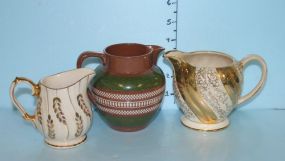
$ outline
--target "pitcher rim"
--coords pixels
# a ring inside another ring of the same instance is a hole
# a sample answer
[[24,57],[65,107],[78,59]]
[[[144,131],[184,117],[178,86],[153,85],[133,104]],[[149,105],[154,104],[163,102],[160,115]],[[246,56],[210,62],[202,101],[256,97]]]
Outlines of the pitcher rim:
[[[105,55],[121,58],[125,58],[123,59],[128,58],[126,59],[140,57],[150,55],[152,54],[154,50],[150,47],[148,46],[150,45],[146,45],[138,43],[116,43],[118,44],[113,44],[108,46],[103,50],[104,54],[107,54]],[[117,46],[120,45],[137,45],[142,46],[150,50],[148,51],[150,52],[146,52],[145,54],[134,56],[120,56],[111,54],[106,51],[107,49],[111,47]]]
[[[212,68],[225,68],[230,67],[235,65],[236,59],[232,56],[226,53],[220,51],[210,50],[200,50],[188,52],[185,52],[177,50],[171,50],[166,53],[167,56],[167,53],[174,52],[178,52],[187,53],[191,55],[191,56],[193,55],[206,54],[210,54],[222,56],[227,58],[231,60],[231,62],[229,64],[221,66],[216,66]],[[206,68],[209,66],[201,66],[195,65],[191,63],[189,63],[191,66],[196,67],[206,67]]]
[[[39,81],[39,85],[41,85],[47,88],[57,90],[64,89],[70,87],[74,85],[83,79],[88,76],[96,74],[95,73],[95,71],[91,69],[87,68],[76,68],[78,69],[73,69],[60,72],[58,72],[58,73],[47,76],[46,76]],[[61,87],[59,87],[57,88],[46,84],[48,83],[44,82],[48,79],[54,79],[54,78],[63,74],[66,74],[77,71],[79,71],[82,70],[82,72],[81,73],[85,71],[86,71],[86,74],[81,77],[80,79],[76,79],[76,81],[71,81],[74,83],[70,83]]]

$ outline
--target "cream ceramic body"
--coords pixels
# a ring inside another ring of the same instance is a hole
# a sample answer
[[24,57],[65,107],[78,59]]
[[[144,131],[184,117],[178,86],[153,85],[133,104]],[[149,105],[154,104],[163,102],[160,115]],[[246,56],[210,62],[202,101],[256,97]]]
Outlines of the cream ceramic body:
[[[33,82],[25,78],[17,78],[12,83],[10,93],[12,101],[22,114],[25,119],[31,121],[37,129],[44,137],[47,144],[57,148],[73,147],[85,141],[87,132],[92,122],[92,111],[87,94],[87,86],[89,82],[95,75],[94,71],[86,68],[83,68],[65,72],[50,76],[40,80],[38,84],[34,84]],[[17,84],[22,81],[30,83],[33,87],[34,96],[37,98],[37,107],[34,115],[27,114],[22,106],[17,100],[14,95],[14,91]]]
[[[203,51],[187,53],[176,51],[171,51],[166,54],[166,58],[172,63],[174,70],[174,89],[176,97],[184,114],[184,115],[181,119],[182,123],[187,126],[195,129],[204,130],[214,130],[221,129],[229,125],[228,117],[232,110],[240,104],[248,100],[258,93],[265,83],[267,72],[267,68],[264,60],[260,56],[254,55],[249,56],[240,61],[237,61],[230,56],[219,52]],[[242,97],[241,95],[243,80],[243,71],[245,66],[252,61],[260,63],[262,70],[262,78],[255,88],[248,94]]]

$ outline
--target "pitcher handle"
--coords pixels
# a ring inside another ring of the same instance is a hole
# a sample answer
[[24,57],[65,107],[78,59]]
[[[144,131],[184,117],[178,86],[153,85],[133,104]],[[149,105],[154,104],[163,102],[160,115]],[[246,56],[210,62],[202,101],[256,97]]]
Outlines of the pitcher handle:
[[21,82],[30,84],[32,87],[32,95],[35,96],[39,96],[40,92],[40,86],[34,83],[30,80],[26,78],[22,77],[16,77],[14,81],[12,83],[10,87],[10,97],[15,107],[19,110],[23,117],[26,121],[32,121],[32,123],[35,119],[35,115],[31,115],[26,112],[24,108],[16,98],[15,95],[15,89],[18,84],[21,83]]
[[239,65],[241,70],[244,70],[244,66],[245,68],[247,64],[251,62],[257,62],[261,65],[262,71],[261,79],[260,80],[256,86],[256,87],[252,89],[249,93],[241,97],[238,101],[238,105],[243,103],[247,101],[256,95],[263,87],[265,83],[267,76],[267,67],[266,63],[263,58],[257,55],[249,55],[241,60]]
[[105,54],[95,52],[91,51],[86,51],[82,53],[81,53],[77,60],[77,68],[81,68],[84,61],[86,59],[90,57],[97,57],[101,59],[104,66],[106,63],[106,59]]

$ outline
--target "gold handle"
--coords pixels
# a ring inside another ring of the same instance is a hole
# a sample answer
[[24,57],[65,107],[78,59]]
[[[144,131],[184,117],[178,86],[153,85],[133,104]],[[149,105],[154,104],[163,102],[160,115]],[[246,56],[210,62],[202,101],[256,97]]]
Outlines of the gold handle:
[[20,77],[16,77],[14,81],[12,83],[10,87],[10,97],[12,101],[15,106],[21,113],[24,119],[28,121],[34,121],[36,116],[28,114],[24,109],[24,108],[16,98],[14,92],[15,94],[15,89],[18,84],[22,82],[26,83],[31,84],[32,88],[32,95],[35,96],[39,96],[40,92],[40,86],[34,83],[30,80],[26,78]]
[[245,102],[255,96],[263,87],[265,83],[267,76],[267,67],[266,63],[263,58],[257,55],[249,55],[240,61],[240,69],[243,70],[244,70],[244,67],[251,62],[257,61],[255,62],[257,62],[261,65],[262,71],[261,79],[260,80],[254,89],[244,96],[243,96],[238,100],[238,104],[241,104]]

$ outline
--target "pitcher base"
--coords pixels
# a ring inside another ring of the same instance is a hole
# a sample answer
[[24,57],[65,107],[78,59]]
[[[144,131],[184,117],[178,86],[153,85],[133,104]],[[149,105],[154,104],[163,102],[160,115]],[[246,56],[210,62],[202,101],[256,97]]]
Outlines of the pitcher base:
[[70,141],[60,142],[46,139],[45,142],[45,143],[53,148],[60,149],[66,149],[75,147],[86,141],[87,137],[88,136],[84,135],[82,136]]
[[205,124],[194,122],[188,119],[184,116],[181,117],[181,122],[187,127],[197,130],[208,131],[215,131],[220,130],[225,128],[229,125],[229,121],[230,120],[226,119],[224,121],[214,124]]

